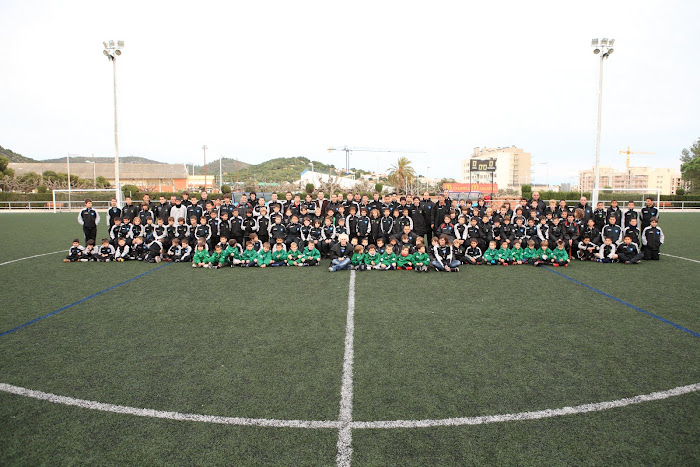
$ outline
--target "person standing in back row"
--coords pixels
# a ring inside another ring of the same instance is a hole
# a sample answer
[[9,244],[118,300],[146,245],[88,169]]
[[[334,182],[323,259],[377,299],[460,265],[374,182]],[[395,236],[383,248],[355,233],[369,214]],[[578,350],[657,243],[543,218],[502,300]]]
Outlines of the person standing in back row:
[[97,233],[97,226],[100,221],[100,216],[92,207],[92,200],[88,198],[84,200],[85,208],[81,210],[78,216],[78,222],[83,228],[86,246],[89,239],[95,242]]

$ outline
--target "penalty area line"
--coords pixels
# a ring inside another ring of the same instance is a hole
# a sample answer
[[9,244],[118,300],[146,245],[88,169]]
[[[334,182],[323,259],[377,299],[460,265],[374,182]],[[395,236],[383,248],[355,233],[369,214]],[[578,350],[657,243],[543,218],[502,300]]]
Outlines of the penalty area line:
[[649,316],[662,322],[670,325],[695,337],[700,338],[700,333],[696,332],[650,312],[622,300],[575,279],[545,266],[546,267],[540,268],[560,276],[570,281],[582,286],[603,296]]
[[112,286],[89,296],[81,299],[47,314],[43,315],[9,330],[0,333],[0,337],[4,336],[56,314],[60,312],[80,304],[88,300],[110,291],[154,272],[167,266],[174,263],[167,263],[162,265],[131,278],[118,284]]

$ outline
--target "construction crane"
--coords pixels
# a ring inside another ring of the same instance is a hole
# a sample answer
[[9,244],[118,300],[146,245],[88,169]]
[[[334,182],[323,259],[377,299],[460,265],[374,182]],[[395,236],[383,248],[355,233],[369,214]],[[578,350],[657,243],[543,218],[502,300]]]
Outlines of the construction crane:
[[618,151],[619,154],[627,154],[626,161],[626,173],[627,179],[626,184],[626,188],[631,189],[631,182],[630,159],[630,155],[634,154],[635,155],[656,155],[652,152],[636,152],[630,151],[629,145],[626,151]]
[[378,148],[356,147],[352,147],[344,146],[342,147],[334,147],[328,148],[328,152],[339,151],[344,151],[346,156],[346,174],[350,173],[349,167],[350,153],[355,151],[362,152],[384,152],[407,153],[415,153],[426,154],[422,151],[412,151],[398,150]]

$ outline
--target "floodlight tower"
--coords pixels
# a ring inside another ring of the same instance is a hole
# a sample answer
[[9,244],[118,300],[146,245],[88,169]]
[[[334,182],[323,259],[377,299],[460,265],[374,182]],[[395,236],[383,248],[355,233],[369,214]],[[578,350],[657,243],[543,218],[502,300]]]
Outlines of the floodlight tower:
[[613,47],[616,39],[601,38],[601,39],[593,38],[591,44],[594,49],[593,53],[600,56],[599,86],[598,107],[596,157],[594,171],[594,181],[591,204],[596,207],[598,201],[599,181],[600,150],[601,130],[602,106],[603,65],[604,59],[608,58],[614,51]]
[[104,47],[103,54],[112,62],[113,66],[114,108],[114,124],[115,146],[115,179],[117,204],[121,206],[120,168],[119,163],[118,127],[117,108],[117,85],[116,62],[116,58],[122,54],[121,50],[124,46],[124,41],[115,41],[111,40],[107,42],[103,42]]

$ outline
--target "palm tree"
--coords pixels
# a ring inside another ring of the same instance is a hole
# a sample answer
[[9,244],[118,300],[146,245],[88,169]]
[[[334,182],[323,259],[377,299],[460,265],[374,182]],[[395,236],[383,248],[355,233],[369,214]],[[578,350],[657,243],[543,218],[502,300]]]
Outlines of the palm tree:
[[396,164],[391,166],[388,179],[391,184],[398,189],[405,187],[415,179],[415,170],[411,165],[411,161],[405,157],[402,157],[398,159]]

